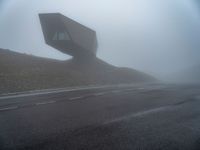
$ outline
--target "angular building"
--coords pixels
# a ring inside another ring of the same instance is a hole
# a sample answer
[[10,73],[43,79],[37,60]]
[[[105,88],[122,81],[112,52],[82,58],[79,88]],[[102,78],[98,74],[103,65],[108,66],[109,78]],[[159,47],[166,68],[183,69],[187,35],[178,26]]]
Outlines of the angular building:
[[97,50],[98,44],[97,46],[97,41],[96,32],[93,30],[73,20],[58,13],[48,13],[46,14],[39,14],[39,16],[44,36],[45,42],[52,47],[62,52],[72,56],[75,58],[82,59],[87,59],[91,57],[96,57]]

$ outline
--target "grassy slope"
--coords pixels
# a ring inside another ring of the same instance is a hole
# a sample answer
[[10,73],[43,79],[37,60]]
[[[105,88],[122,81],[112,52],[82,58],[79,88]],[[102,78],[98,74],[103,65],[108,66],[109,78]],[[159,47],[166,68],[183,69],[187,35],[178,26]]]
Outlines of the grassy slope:
[[87,62],[80,62],[73,60],[62,61],[38,57],[19,53],[6,50],[0,49],[0,93],[3,93],[21,91],[39,89],[54,88],[72,86],[86,85],[95,84],[108,84],[127,83],[131,83],[149,81],[153,81],[153,78],[145,74],[132,69],[124,68],[118,68],[110,65],[97,58]]

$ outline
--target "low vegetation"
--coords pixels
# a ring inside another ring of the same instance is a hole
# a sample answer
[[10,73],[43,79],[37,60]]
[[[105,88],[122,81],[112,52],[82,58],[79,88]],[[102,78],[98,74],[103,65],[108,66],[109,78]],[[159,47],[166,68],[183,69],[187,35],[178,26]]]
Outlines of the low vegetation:
[[69,87],[73,86],[98,85],[113,84],[128,83],[145,82],[154,80],[154,78],[148,75],[132,69],[124,68],[119,68],[108,64],[97,58],[91,59],[86,62],[74,60],[74,59],[63,61],[45,58],[38,57],[30,55],[24,54],[19,53],[8,50],[0,49],[0,93],[5,93],[23,91],[40,89],[55,88]]

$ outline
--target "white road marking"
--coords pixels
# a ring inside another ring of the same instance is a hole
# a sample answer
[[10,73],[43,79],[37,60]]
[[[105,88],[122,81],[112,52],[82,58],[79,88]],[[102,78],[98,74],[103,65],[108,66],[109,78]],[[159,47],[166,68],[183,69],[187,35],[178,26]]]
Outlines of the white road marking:
[[89,97],[94,96],[94,94],[89,94],[87,95],[80,96],[76,97],[72,97],[68,99],[70,100],[74,100],[83,99]]
[[132,89],[126,89],[122,91],[124,92],[131,92],[135,90],[136,89],[134,89],[130,88]]
[[95,96],[101,96],[106,94],[106,92],[100,92],[102,93],[98,93],[92,94]]
[[19,106],[14,106],[12,107],[0,108],[0,111],[4,111],[17,109],[18,107]]
[[136,113],[131,117],[138,117],[150,114],[156,113],[162,111],[164,111],[172,107],[170,106],[164,106],[166,107],[161,107],[153,109],[148,110],[141,112]]
[[35,104],[37,105],[42,105],[49,104],[56,103],[56,101],[47,101],[45,102],[41,102]]
[[78,96],[80,97],[74,97],[68,99],[70,100],[75,100],[84,98],[86,96]]
[[162,111],[166,111],[167,110],[172,109],[172,106],[162,106],[164,107],[160,107],[144,111],[139,112],[126,116],[110,120],[104,123],[104,124],[108,124],[121,121],[124,120],[125,120],[136,117],[143,117],[143,116],[152,114],[157,113]]
[[51,94],[67,92],[78,91],[92,89],[99,89],[110,88],[114,87],[112,88],[121,87],[130,87],[134,85],[131,84],[123,84],[119,85],[112,85],[96,86],[88,86],[82,87],[66,88],[50,89],[39,90],[31,91],[22,92],[12,93],[4,94],[0,95],[0,100],[16,98],[18,98],[32,96],[42,95]]

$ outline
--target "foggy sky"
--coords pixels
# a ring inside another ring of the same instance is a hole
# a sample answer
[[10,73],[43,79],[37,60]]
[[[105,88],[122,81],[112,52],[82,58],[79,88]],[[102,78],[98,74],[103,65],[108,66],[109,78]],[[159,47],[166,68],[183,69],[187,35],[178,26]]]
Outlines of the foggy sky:
[[68,59],[70,57],[46,45],[44,41],[38,17],[38,13],[48,13],[59,12],[66,16],[75,20],[97,31],[97,35],[99,48],[98,49],[98,57],[114,65],[134,68],[158,76],[163,77],[169,74],[199,63],[200,65],[200,27],[200,12],[197,4],[198,0],[169,0],[165,1],[157,0],[76,0],[58,0],[54,1],[50,0],[0,0],[0,47],[34,55],[59,59]]

